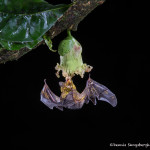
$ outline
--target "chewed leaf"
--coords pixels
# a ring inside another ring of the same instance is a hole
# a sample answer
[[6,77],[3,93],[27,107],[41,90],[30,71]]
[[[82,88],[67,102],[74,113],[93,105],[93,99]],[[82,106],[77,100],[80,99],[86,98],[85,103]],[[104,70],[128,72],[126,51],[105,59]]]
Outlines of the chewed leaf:
[[70,5],[63,4],[57,5],[52,5],[48,3],[43,0],[0,0],[0,43],[1,45],[5,45],[4,42],[15,42],[20,42],[22,46],[21,42],[25,43],[30,42],[34,42],[34,44],[36,40],[39,41],[39,40],[56,22],[64,13],[69,7]]

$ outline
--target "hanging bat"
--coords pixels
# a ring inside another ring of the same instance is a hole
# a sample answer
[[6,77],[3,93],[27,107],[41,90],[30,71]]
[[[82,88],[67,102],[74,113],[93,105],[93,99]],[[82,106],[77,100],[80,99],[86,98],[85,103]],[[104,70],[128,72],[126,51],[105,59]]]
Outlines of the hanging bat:
[[82,93],[80,94],[76,89],[76,88],[71,79],[67,79],[66,82],[60,82],[59,84],[61,88],[61,96],[59,97],[57,96],[51,91],[46,82],[46,80],[44,80],[45,83],[43,88],[41,92],[41,101],[47,106],[51,109],[53,109],[53,107],[57,107],[56,108],[63,111],[63,108],[74,109],[81,109],[84,104],[84,103],[88,104],[90,100],[92,101],[95,106],[97,102],[96,99],[107,102],[113,106],[114,108],[117,104],[117,100],[116,97],[108,88],[101,84],[95,81],[89,77],[89,78],[87,81],[86,86]]

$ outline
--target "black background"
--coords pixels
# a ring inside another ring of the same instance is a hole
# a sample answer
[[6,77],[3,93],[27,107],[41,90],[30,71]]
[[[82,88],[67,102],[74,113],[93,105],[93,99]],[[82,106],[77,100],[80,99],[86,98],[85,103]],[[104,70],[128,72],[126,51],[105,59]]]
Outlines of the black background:
[[[8,145],[12,145],[12,149],[35,149],[40,148],[44,150],[46,149],[69,148],[67,149],[86,147],[93,149],[98,145],[98,149],[108,149],[111,143],[147,143],[149,139],[149,109],[148,100],[149,102],[147,83],[149,63],[148,62],[149,56],[143,50],[141,46],[141,40],[139,24],[140,20],[139,8],[142,7],[132,1],[122,0],[107,0],[103,5],[98,7],[81,22],[78,27],[78,31],[71,33],[82,45],[83,49],[82,57],[84,62],[94,67],[91,73],[91,78],[105,85],[115,93],[118,99],[118,105],[114,108],[107,103],[101,101],[95,106],[91,103],[78,110],[68,110],[66,109],[62,112],[56,109],[52,110],[48,109],[44,104],[40,102],[40,92],[44,84],[43,80],[46,79],[49,86],[58,96],[60,93],[58,82],[64,80],[63,78],[58,79],[55,75],[55,71],[54,67],[59,60],[59,55],[50,51],[46,45],[40,46],[17,61],[8,62],[4,65],[0,65],[0,81],[1,93],[0,97],[4,128],[2,129],[7,137],[6,141],[9,139]],[[84,89],[88,74],[86,73],[85,78],[75,77],[74,81],[77,87],[80,92]],[[53,39],[54,49],[56,49],[60,41],[67,35],[65,31]],[[58,1],[52,1],[55,4],[69,2],[64,0]]]

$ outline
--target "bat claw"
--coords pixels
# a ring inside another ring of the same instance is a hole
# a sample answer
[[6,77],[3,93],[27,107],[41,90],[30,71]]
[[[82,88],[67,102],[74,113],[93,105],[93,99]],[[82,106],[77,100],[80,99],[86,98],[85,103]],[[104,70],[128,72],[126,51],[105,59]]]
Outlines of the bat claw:
[[44,79],[44,83],[46,83],[46,79]]

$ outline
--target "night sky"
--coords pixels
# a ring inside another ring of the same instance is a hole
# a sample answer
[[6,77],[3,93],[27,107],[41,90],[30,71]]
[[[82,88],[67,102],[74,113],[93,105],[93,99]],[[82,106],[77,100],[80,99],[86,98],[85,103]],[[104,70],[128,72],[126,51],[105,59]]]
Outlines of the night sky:
[[[46,45],[42,45],[24,56],[17,61],[8,62],[4,65],[0,64],[0,84],[1,92],[0,96],[4,128],[2,128],[10,141],[9,143],[14,150],[19,149],[37,149],[39,146],[43,150],[49,149],[54,150],[53,146],[57,149],[58,147],[72,149],[72,147],[80,149],[82,147],[86,149],[86,147],[95,150],[97,145],[99,149],[105,149],[110,148],[110,143],[136,143],[143,143],[145,144],[149,142],[149,117],[148,113],[149,109],[148,101],[150,100],[148,96],[147,80],[149,71],[148,55],[144,53],[140,44],[140,31],[137,25],[140,21],[139,18],[139,6],[132,1],[122,0],[107,0],[105,3],[97,8],[91,13],[80,23],[76,32],[72,32],[72,35],[81,43],[83,50],[82,54],[84,62],[94,67],[91,73],[91,78],[106,86],[117,95],[118,105],[114,108],[109,104],[100,100],[95,107],[91,102],[87,105],[85,104],[81,110],[70,110],[66,109],[62,112],[56,109],[51,110],[40,101],[40,92],[44,84],[44,79],[47,79],[47,83],[51,89],[55,94],[60,95],[59,81],[65,81],[62,77],[58,79],[55,75],[55,66],[59,61],[59,55],[50,51]],[[74,82],[77,88],[80,92],[84,89],[88,76],[87,72],[83,80],[78,76],[74,77]],[[55,49],[57,49],[59,42],[67,35],[66,30],[52,40]],[[60,1],[52,1],[53,4],[68,2],[64,0]],[[137,50],[139,47],[140,51]]]

